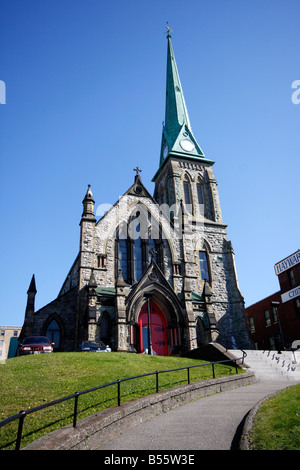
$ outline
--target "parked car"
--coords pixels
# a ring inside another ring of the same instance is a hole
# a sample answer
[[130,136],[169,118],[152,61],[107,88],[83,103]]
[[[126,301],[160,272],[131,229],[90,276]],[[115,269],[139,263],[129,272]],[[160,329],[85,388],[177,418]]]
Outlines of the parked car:
[[110,347],[105,345],[102,341],[95,342],[93,341],[82,341],[80,347],[80,351],[84,351],[101,352],[111,352],[111,348]]
[[50,343],[49,339],[47,337],[41,336],[32,336],[30,337],[25,337],[23,341],[19,346],[19,355],[37,354],[42,353],[49,353],[53,352],[53,349],[54,343]]

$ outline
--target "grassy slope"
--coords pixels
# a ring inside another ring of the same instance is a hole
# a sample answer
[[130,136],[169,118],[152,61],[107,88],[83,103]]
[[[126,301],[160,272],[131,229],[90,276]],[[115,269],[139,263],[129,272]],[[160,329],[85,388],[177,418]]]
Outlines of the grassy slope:
[[[0,364],[0,400],[1,406],[0,413],[0,421],[19,412],[74,393],[116,380],[145,373],[203,363],[202,361],[184,358],[117,353],[57,353],[51,354],[25,356],[7,360],[5,364]],[[72,422],[73,400],[63,403],[27,416],[24,422],[24,437],[21,442],[23,446],[49,432]],[[79,401],[79,411],[78,420],[105,408],[116,405],[117,388],[115,386],[80,396]],[[155,376],[126,382],[121,384],[121,390],[122,402],[155,392]],[[187,371],[183,371],[159,375],[160,390],[174,386],[187,381]],[[0,448],[12,448],[16,437],[17,421],[0,428]],[[211,365],[191,370],[191,381],[201,380],[212,377]],[[227,365],[216,365],[216,376],[235,374],[235,369]]]
[[297,384],[271,397],[260,406],[255,418],[254,425],[252,430],[253,446],[254,450],[300,450],[300,384]]

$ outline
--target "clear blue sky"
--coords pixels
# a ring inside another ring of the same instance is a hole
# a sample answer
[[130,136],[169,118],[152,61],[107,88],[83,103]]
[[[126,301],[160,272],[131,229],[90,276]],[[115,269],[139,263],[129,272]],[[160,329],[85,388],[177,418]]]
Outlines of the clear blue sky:
[[228,225],[228,238],[233,243],[240,287],[247,306],[279,290],[278,280],[274,273],[274,264],[299,249],[299,190],[300,106],[292,103],[292,81],[300,80],[299,41],[300,0],[150,0],[2,0],[0,4],[0,33],[1,45],[0,78],[6,84],[6,105],[0,105],[1,211],[1,270],[0,325],[22,325],[26,303],[26,294],[33,272],[37,283],[36,309],[40,308],[55,298],[78,252],[79,244],[79,224],[82,212],[82,202],[87,186],[91,184],[96,204],[113,203],[132,185],[136,164],[142,169],[142,179],[149,192],[153,192],[152,178],[158,167],[165,99],[166,53],[165,23],[173,29],[172,41],[193,131],[206,156],[215,161],[214,170],[218,182],[223,218]]

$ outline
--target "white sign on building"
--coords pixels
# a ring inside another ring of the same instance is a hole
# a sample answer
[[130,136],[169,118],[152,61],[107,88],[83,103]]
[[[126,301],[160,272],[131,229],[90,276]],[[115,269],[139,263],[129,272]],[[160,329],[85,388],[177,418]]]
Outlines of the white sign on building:
[[281,295],[282,303],[284,303],[297,297],[300,296],[300,286],[298,286],[285,293]]
[[297,264],[300,263],[300,250],[298,250],[298,251],[291,255],[285,259],[276,264],[275,265],[274,267],[276,275],[278,275],[287,270],[291,268]]

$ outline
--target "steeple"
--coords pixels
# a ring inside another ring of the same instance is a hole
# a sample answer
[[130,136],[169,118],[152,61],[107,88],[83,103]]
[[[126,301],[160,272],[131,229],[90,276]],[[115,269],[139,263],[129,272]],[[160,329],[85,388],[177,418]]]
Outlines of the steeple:
[[[166,89],[165,121],[163,126],[159,167],[152,180],[155,184],[154,199],[160,204],[166,204],[170,207],[174,204],[179,205],[182,200],[189,214],[200,218],[204,215],[206,219],[221,222],[221,214],[216,182],[212,168],[214,162],[205,156],[194,135],[191,125],[180,79],[171,40],[171,36],[168,31],[167,38],[167,66]],[[171,217],[174,211],[166,214]]]
[[35,275],[33,274],[29,288],[27,292],[27,294],[31,294],[35,295],[37,293],[35,279]]
[[166,102],[165,113],[165,121],[163,127],[160,158],[160,168],[169,155],[182,157],[186,157],[206,162],[212,164],[212,160],[207,160],[202,150],[194,137],[190,122],[182,88],[171,40],[170,34],[168,31],[167,39],[168,43],[167,56]]
[[35,302],[35,297],[37,292],[34,273],[33,275],[27,292],[27,302],[25,314],[24,322],[19,338],[19,343],[21,343],[26,336],[31,336],[32,334],[34,320]]

